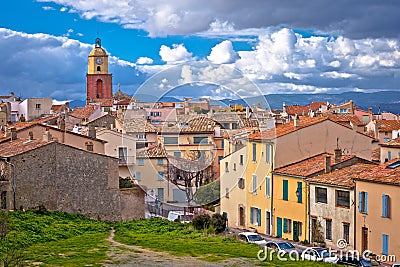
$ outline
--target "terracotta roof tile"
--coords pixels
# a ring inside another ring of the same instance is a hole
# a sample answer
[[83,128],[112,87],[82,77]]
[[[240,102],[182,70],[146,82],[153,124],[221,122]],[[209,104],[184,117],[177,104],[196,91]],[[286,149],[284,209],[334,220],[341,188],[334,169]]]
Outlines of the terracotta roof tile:
[[125,105],[123,106],[128,105],[131,103],[131,98],[127,98],[120,100],[115,104],[118,105]]
[[377,149],[372,150],[371,156],[371,160],[374,161],[378,161],[379,163],[380,159],[380,148],[375,148]]
[[114,100],[112,99],[94,99],[95,104],[96,103],[100,103],[102,107],[112,107],[114,102]]
[[308,115],[309,111],[309,107],[307,106],[302,106],[295,105],[291,106],[286,106],[285,109],[287,114],[292,115],[304,115],[302,116]]
[[152,158],[167,157],[167,154],[163,146],[157,145],[156,146],[150,147],[142,150],[138,150],[137,153],[137,158]]
[[330,173],[318,175],[314,177],[306,179],[309,183],[318,183],[323,184],[340,186],[349,187],[354,187],[354,178],[356,177],[361,173],[365,172],[369,170],[375,166],[377,166],[373,164],[358,163],[341,169],[334,170]]
[[400,148],[400,137],[399,137],[395,139],[393,139],[385,143],[379,145],[382,146],[387,147]]
[[180,117],[177,124],[170,126],[167,125],[162,128],[162,133],[189,133],[210,132],[214,132],[215,121],[212,120],[205,116],[201,116],[197,115],[198,116],[192,116],[187,119],[181,119],[185,117]]
[[38,148],[51,143],[55,141],[54,140],[48,141],[50,142],[45,142],[41,139],[38,139],[30,140],[26,138],[18,138],[18,139],[11,141],[0,143],[0,157],[10,157],[21,154],[28,151]]
[[123,122],[123,126],[126,132],[137,133],[154,133],[156,132],[156,128],[145,119],[141,118],[131,118],[129,119],[125,119]]
[[256,140],[267,140],[276,138],[296,131],[303,128],[320,123],[321,122],[328,120],[328,118],[326,117],[300,117],[300,126],[296,127],[295,128],[293,120],[292,122],[291,122],[276,126],[275,128],[269,129],[265,131],[255,133],[248,136],[249,139]]
[[373,168],[363,172],[356,176],[356,180],[371,182],[382,183],[396,185],[400,185],[400,161],[399,159],[395,159],[393,160],[388,162],[384,164],[379,165]]
[[[329,114],[329,119],[336,122],[341,122],[350,123],[354,125],[366,125],[366,123],[362,122],[356,115],[350,114],[331,114],[330,116]],[[349,123],[348,125],[350,125]]]
[[[303,160],[299,162],[295,163],[276,169],[274,172],[275,173],[283,174],[300,176],[307,177],[325,170],[325,166],[326,156],[329,155],[331,156],[331,167],[336,165],[334,161],[334,155],[329,153],[324,153],[319,155]],[[349,160],[356,157],[353,155],[342,155],[341,162]]]
[[93,105],[88,105],[84,107],[77,107],[72,110],[68,115],[76,118],[83,119],[87,119],[96,111],[97,107]]
[[381,132],[390,132],[394,130],[399,130],[400,128],[400,121],[396,120],[379,120],[376,122],[378,125],[378,130]]
[[310,110],[315,111],[316,111],[322,106],[326,105],[326,103],[324,102],[313,102],[308,106]]

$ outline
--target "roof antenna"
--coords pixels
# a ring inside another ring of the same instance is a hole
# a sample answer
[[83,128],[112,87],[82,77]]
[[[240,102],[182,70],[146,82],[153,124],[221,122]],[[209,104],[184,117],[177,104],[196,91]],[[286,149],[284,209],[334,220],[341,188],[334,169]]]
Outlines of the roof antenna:
[[337,139],[337,147],[335,148],[339,148],[339,144],[338,146],[339,140],[339,136]]

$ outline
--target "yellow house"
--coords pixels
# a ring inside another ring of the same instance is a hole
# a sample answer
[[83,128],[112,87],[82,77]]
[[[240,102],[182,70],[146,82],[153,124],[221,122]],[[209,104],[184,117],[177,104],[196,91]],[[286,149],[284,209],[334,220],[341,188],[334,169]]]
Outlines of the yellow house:
[[360,174],[355,178],[356,182],[355,194],[357,207],[356,214],[356,250],[361,251],[369,250],[380,256],[381,260],[388,262],[399,261],[400,257],[400,234],[399,230],[400,220],[399,206],[400,200],[400,160],[396,159],[382,164]]

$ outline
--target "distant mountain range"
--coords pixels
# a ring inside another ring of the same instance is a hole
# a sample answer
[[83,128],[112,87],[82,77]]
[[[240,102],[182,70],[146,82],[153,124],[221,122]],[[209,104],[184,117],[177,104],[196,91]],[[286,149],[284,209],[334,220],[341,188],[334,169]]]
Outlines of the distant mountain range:
[[[313,102],[328,102],[332,104],[341,104],[349,100],[353,100],[355,104],[359,109],[368,110],[369,107],[372,107],[374,113],[383,112],[385,111],[400,114],[400,91],[382,91],[371,93],[355,92],[345,92],[338,94],[272,94],[261,96],[238,99],[233,99],[211,100],[211,105],[221,105],[222,102],[224,105],[235,104],[246,106],[258,105],[258,103],[265,103],[266,99],[271,109],[282,109],[283,103],[284,101],[286,105],[307,105]],[[177,98],[168,96],[158,99],[155,97],[147,95],[142,96],[134,96],[145,102],[161,101],[168,102],[182,102],[182,100]],[[70,103],[70,108],[85,106],[85,101],[79,100],[75,100]]]

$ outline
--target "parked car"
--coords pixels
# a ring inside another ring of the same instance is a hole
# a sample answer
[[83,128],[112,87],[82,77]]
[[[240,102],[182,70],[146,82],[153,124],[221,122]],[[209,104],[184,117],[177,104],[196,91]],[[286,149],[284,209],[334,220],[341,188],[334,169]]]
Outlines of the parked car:
[[368,267],[373,266],[372,262],[369,260],[364,259],[360,259],[350,256],[342,256],[336,263],[336,264],[349,266]]
[[392,267],[400,267],[400,262],[396,262],[398,263],[394,263],[393,262]]
[[254,243],[261,246],[265,246],[267,242],[265,239],[258,234],[253,232],[242,232],[238,234],[239,240],[243,241],[247,243]]
[[168,216],[168,220],[170,221],[177,222],[188,223],[192,221],[194,216],[193,214],[188,212],[184,213],[184,211],[169,211]]
[[329,251],[329,250],[325,248],[320,248],[316,247],[314,248],[308,248],[302,252],[301,257],[303,260],[318,261],[322,261],[332,263],[336,263],[338,259],[339,258],[335,255],[332,255]]
[[301,252],[289,242],[281,241],[276,242],[272,241],[266,243],[266,247],[276,251],[281,251],[285,253],[289,253],[292,251],[296,251],[299,253]]

